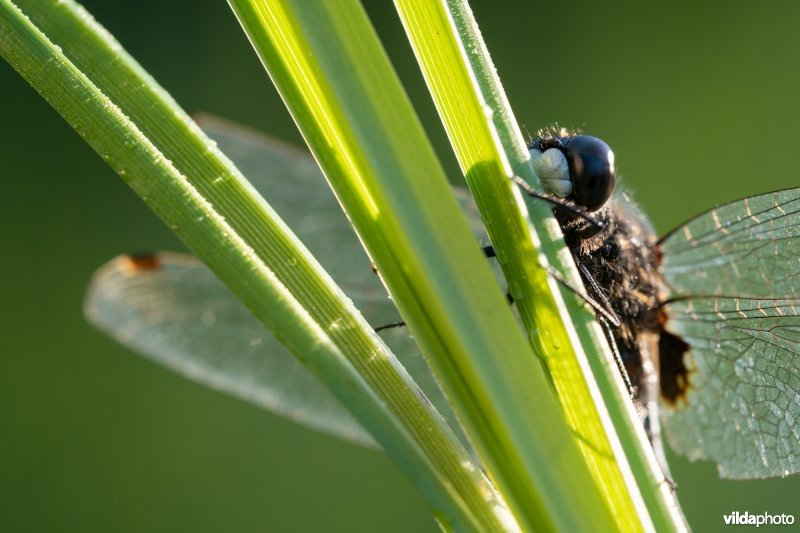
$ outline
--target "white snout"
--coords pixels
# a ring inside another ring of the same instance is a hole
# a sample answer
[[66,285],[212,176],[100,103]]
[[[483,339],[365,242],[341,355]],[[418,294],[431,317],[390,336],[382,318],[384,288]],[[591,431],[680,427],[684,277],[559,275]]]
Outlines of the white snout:
[[530,149],[534,169],[546,191],[563,198],[569,196],[572,192],[573,188],[569,173],[569,167],[566,159],[562,152],[555,148],[551,148],[542,152],[536,149]]

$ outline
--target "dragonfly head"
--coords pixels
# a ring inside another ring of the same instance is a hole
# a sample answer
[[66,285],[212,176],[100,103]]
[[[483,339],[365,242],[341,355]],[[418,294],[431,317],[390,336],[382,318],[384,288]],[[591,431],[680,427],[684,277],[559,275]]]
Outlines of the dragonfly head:
[[547,191],[560,197],[573,199],[578,205],[589,211],[596,211],[604,205],[613,192],[616,181],[616,175],[613,151],[605,142],[596,137],[585,135],[572,135],[556,137],[539,137],[528,145],[533,161],[534,168]]

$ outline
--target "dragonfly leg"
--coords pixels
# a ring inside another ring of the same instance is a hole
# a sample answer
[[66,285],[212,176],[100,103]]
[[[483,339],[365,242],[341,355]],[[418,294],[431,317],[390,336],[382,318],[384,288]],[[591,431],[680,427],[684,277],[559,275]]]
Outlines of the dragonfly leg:
[[[614,359],[616,364],[625,384],[631,399],[636,400],[637,392],[634,388],[629,375],[625,367],[622,356],[619,351],[619,349],[613,337],[612,326],[608,321],[601,317],[599,321],[603,329],[604,334],[613,353]],[[648,437],[650,436],[648,432]]]
[[589,284],[594,293],[597,295],[597,299],[594,298],[568,280],[558,271],[550,267],[546,268],[547,272],[562,285],[582,299],[610,324],[615,328],[619,327],[621,322],[618,316],[614,311],[610,303],[600,289],[600,287],[583,264],[578,263],[579,270]]
[[[577,295],[593,308],[596,312],[602,316],[614,327],[619,327],[621,321],[614,311],[610,303],[601,291],[599,286],[584,265],[579,264],[582,273],[586,278],[593,290],[598,295],[599,302],[571,283],[559,272],[551,268],[547,268],[548,273],[555,278],[558,282]],[[482,247],[484,254],[487,258],[492,258],[496,257],[496,253],[492,245]],[[514,303],[513,296],[507,292],[506,295],[509,303]]]
[[581,208],[568,201],[564,200],[559,197],[537,191],[530,186],[525,180],[515,175],[510,178],[527,196],[539,199],[549,203],[568,212],[573,215],[586,221],[596,228],[596,231],[602,230],[604,226],[603,222],[591,215]]
[[620,328],[621,321],[602,291],[599,285],[586,267],[578,261],[577,265],[582,275],[597,299],[594,298],[568,281],[561,273],[550,268],[547,269],[549,274],[565,287],[589,304],[598,314],[598,318],[614,357],[615,362],[622,377],[631,398],[635,400],[637,392],[633,386],[629,375],[625,367],[624,361],[614,339],[612,328]]
[[386,324],[379,326],[374,329],[375,332],[380,332],[384,330],[396,328],[405,327],[406,323],[403,321],[397,321],[399,322],[395,322]]

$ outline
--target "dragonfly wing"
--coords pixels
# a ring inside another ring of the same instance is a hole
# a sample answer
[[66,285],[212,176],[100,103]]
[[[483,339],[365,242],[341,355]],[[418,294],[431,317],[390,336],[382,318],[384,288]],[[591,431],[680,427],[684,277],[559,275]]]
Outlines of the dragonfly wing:
[[361,445],[378,447],[373,439],[327,389],[253,317],[245,307],[211,271],[191,255],[163,252],[147,257],[120,256],[98,270],[88,288],[85,301],[85,314],[93,325],[120,343],[190,379],[235,396],[309,427]]
[[727,204],[702,214],[677,229],[663,239],[660,246],[663,256],[662,271],[675,297],[686,296],[729,296],[759,298],[795,298],[800,296],[800,187],[755,196]]
[[[800,471],[800,305],[800,188],[765,194],[727,204],[699,216],[666,237],[660,245],[663,256],[662,271],[675,299],[667,305],[667,330],[683,339],[691,348],[682,356],[688,382],[684,395],[664,404],[662,414],[668,439],[674,449],[692,459],[707,458],[718,463],[721,476],[731,478],[757,478],[786,475]],[[662,368],[669,364],[662,349]]]
[[684,396],[662,406],[662,416],[668,439],[673,448],[693,460],[707,458],[718,463],[721,477],[742,479],[782,476],[800,472],[800,331],[800,299],[712,298],[682,300],[670,304],[668,329],[688,343],[691,348],[683,358],[688,374],[688,387]]
[[[194,380],[239,397],[312,428],[362,445],[377,446],[369,435],[324,386],[299,363],[249,312],[207,268],[191,256],[163,252],[145,260],[121,256],[97,272],[88,290],[85,309],[88,320],[122,344]],[[400,315],[370,266],[371,262],[314,160],[306,152],[224,120],[204,115],[198,121],[335,279],[371,324],[377,326],[400,321]],[[381,335],[427,397],[468,447],[463,431],[407,328],[386,329]],[[478,213],[467,191],[455,191],[476,233],[482,234]]]

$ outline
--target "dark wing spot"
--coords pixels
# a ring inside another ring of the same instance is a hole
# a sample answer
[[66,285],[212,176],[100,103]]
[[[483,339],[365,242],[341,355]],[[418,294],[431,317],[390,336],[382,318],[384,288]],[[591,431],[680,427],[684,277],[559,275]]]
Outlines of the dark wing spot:
[[690,373],[684,359],[690,348],[688,344],[678,337],[666,331],[662,331],[659,340],[659,367],[661,391],[662,398],[669,404],[673,406],[686,399],[686,394],[690,386]]
[[130,274],[134,274],[140,271],[154,271],[160,269],[162,264],[158,254],[152,253],[142,253],[138,254],[132,254],[121,257],[122,267]]

